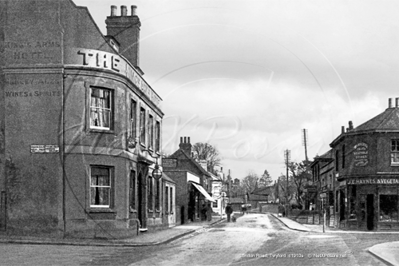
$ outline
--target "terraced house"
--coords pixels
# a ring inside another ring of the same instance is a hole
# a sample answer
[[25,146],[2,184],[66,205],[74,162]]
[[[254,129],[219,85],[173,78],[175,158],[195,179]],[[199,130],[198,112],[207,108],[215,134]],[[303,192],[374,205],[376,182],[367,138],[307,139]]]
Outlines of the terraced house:
[[[0,0],[0,203],[0,229],[10,234],[47,234],[53,236],[106,237],[125,237],[160,226],[167,226],[168,220],[163,216],[165,209],[165,180],[154,178],[160,176],[161,133],[163,113],[160,106],[161,98],[143,77],[144,73],[139,66],[139,36],[141,24],[134,5],[130,8],[122,6],[119,14],[117,6],[112,6],[110,14],[106,19],[107,35],[102,34],[86,7],[78,7],[70,0]],[[173,180],[167,179],[168,186],[174,186]]]

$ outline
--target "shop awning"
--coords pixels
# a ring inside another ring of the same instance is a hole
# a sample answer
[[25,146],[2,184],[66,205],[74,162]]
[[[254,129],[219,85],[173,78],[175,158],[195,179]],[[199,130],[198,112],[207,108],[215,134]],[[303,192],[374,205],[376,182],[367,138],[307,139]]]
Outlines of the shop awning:
[[204,195],[206,199],[212,202],[216,202],[215,201],[207,192],[202,186],[198,184],[192,183],[194,186],[200,193]]

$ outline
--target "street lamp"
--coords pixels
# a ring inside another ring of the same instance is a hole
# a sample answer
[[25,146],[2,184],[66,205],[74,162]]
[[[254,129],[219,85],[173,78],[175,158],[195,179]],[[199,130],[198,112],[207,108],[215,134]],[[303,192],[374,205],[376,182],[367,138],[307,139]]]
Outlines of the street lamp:
[[155,164],[154,169],[152,172],[152,177],[156,180],[160,180],[162,178],[162,174],[163,174],[161,169],[160,168],[158,162],[159,157],[160,159],[160,155],[156,156],[152,155],[153,151],[146,149],[144,150],[140,150],[143,152],[147,152],[149,156],[150,156],[156,160]]

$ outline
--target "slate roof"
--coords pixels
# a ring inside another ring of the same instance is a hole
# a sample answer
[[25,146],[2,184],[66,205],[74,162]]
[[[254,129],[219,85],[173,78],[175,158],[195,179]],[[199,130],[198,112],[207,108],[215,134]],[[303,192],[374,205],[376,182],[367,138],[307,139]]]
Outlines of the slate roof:
[[178,150],[168,157],[169,158],[177,158],[180,152],[182,154],[192,163],[199,169],[201,173],[209,177],[211,177],[210,173],[207,171],[197,162],[190,156],[185,152],[181,149],[178,149]]
[[399,132],[399,107],[393,108],[388,108],[383,112],[355,128],[344,133],[339,135],[329,146],[333,146],[341,139],[347,135],[352,135],[365,134],[379,132]]

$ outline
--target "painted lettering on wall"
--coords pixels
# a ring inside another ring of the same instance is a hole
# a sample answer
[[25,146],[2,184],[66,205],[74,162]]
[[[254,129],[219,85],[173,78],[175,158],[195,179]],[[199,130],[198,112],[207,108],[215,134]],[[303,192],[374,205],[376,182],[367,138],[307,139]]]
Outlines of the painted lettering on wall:
[[5,91],[5,96],[9,98],[28,97],[46,97],[61,96],[61,92],[59,91]]
[[5,80],[5,84],[8,85],[12,86],[15,85],[19,86],[20,85],[60,85],[61,83],[61,81],[56,79],[40,79],[34,78],[26,79],[6,78]]
[[368,145],[365,143],[359,143],[354,146],[353,157],[354,155],[354,162],[355,166],[366,166],[368,163]]
[[347,180],[347,185],[355,185],[372,184],[399,184],[399,179],[389,178],[368,178],[362,179],[356,178],[358,179],[351,179]]
[[30,60],[34,61],[47,60],[53,59],[54,55],[50,50],[56,48],[60,48],[62,44],[58,41],[50,40],[44,41],[24,41],[16,42],[18,41],[11,42],[13,41],[4,42],[0,47],[0,52],[7,52],[7,58],[13,62],[29,61]]
[[89,67],[105,69],[124,75],[127,78],[132,81],[134,85],[142,91],[154,104],[159,105],[161,100],[160,98],[145,81],[133,66],[127,61],[118,55],[106,52],[96,50],[88,49],[77,49],[69,52],[73,54],[78,55],[77,62],[73,62],[74,66],[76,64],[85,66]]

